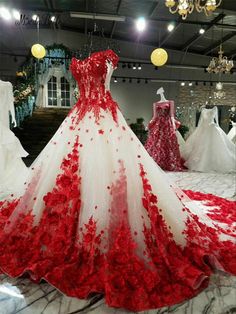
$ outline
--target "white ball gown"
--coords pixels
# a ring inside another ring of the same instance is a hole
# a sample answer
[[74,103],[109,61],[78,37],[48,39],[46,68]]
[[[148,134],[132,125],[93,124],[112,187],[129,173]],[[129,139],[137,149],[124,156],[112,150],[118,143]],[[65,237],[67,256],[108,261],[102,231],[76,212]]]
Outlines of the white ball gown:
[[84,61],[72,59],[71,70],[80,88],[80,98],[51,140],[32,165],[30,178],[25,184],[25,190],[21,197],[12,196],[1,202],[0,223],[0,267],[3,272],[14,277],[27,273],[35,281],[45,280],[67,295],[79,298],[86,298],[95,293],[103,294],[108,306],[125,308],[135,311],[165,306],[181,302],[195,295],[208,285],[210,276],[216,268],[236,275],[235,212],[235,203],[215,196],[189,191],[185,193],[169,182],[167,176],[156,164],[128,126],[116,103],[112,98],[109,89],[109,82],[113,69],[117,65],[118,57],[112,50],[94,53]]
[[11,114],[14,125],[16,125],[14,105],[13,90],[12,84],[9,82],[5,82],[0,80],[0,196],[3,192],[5,195],[7,191],[16,191],[21,185],[27,177],[28,173],[28,169],[25,165],[21,158],[27,156],[28,154],[23,148],[19,140],[10,129],[9,120],[9,111]]
[[187,138],[185,145],[182,155],[185,160],[185,164],[188,169],[201,172],[211,172],[228,173],[236,171],[236,147],[229,139],[225,133],[220,127],[218,123],[218,110],[216,106],[211,109],[203,108],[201,114],[198,126],[191,135]]
[[232,127],[227,135],[230,140],[235,144],[236,144],[236,122],[231,121]]

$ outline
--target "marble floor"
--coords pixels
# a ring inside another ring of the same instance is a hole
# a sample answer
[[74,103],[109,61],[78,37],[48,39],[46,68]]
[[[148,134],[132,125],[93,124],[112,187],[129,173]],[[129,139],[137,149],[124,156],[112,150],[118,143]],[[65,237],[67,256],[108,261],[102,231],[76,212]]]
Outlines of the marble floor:
[[[120,309],[113,309],[106,306],[102,297],[97,297],[88,301],[66,297],[54,288],[46,283],[35,284],[27,279],[20,278],[16,279],[11,279],[4,275],[0,275],[0,314],[73,314],[77,313],[106,314],[120,314],[133,313]],[[183,303],[171,307],[148,311],[139,312],[145,314],[165,314],[169,313],[182,314],[231,314],[236,313],[236,278],[219,274],[212,277],[210,286],[204,291],[196,297]],[[178,184],[182,188],[211,193],[231,199],[235,199],[236,193],[236,176],[227,174],[205,174],[186,172],[180,173],[168,173],[168,176]]]

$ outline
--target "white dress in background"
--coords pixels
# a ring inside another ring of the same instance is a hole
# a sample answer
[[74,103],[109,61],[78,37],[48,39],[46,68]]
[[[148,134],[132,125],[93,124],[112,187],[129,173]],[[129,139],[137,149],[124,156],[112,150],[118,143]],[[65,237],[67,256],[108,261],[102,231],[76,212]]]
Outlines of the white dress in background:
[[177,129],[176,131],[176,135],[179,147],[181,157],[183,157],[183,154],[185,145],[185,141],[183,137],[179,131]]
[[225,133],[220,127],[218,121],[218,114],[217,107],[213,107],[212,109],[203,108],[201,114],[198,127],[195,130],[189,137],[186,142],[185,147],[183,153],[183,157],[186,161],[185,164],[188,169],[191,170],[203,172],[216,172],[227,173],[236,171],[236,147],[229,139]]
[[236,122],[231,121],[232,127],[227,135],[228,138],[235,144],[236,144]]
[[13,123],[16,125],[14,105],[13,88],[11,82],[5,82],[0,80],[0,195],[8,192],[8,190],[13,191],[17,190],[18,188],[26,178],[28,173],[28,169],[25,165],[21,158],[27,156],[28,154],[23,148],[19,140],[10,129],[9,118],[9,111],[11,114]]

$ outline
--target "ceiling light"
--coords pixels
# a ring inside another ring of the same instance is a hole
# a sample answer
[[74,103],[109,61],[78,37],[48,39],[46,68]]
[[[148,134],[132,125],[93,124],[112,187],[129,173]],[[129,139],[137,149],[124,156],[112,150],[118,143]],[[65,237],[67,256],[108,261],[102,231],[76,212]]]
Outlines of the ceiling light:
[[70,17],[75,18],[80,18],[96,20],[105,20],[112,21],[123,22],[127,19],[126,18],[125,16],[112,15],[108,14],[96,14],[92,13],[74,12],[70,12]]
[[36,14],[35,13],[32,17],[32,20],[35,21],[39,21],[39,16]]
[[200,28],[199,30],[199,34],[204,34],[205,33],[205,29],[204,28]]
[[181,86],[185,86],[185,82],[181,82]]
[[124,62],[122,65],[122,68],[125,68],[126,66],[126,64]]
[[124,77],[122,81],[124,84],[126,81],[126,79]]
[[167,28],[169,32],[172,32],[173,31],[175,27],[173,23],[169,23],[171,24],[168,24]]
[[55,16],[51,16],[50,20],[52,21],[50,22],[54,22],[52,23],[56,22],[56,17]]
[[132,83],[132,78],[130,78],[129,81],[129,83]]
[[138,66],[138,70],[141,70],[142,68],[140,63]]
[[192,86],[194,84],[191,82],[187,85]]
[[19,11],[14,9],[12,12],[13,17],[17,20],[19,21],[21,16]]
[[136,70],[136,64],[133,64],[133,70]]
[[116,77],[115,79],[114,77],[114,83],[117,83],[118,82]]
[[1,8],[0,9],[0,14],[3,19],[7,20],[11,20],[12,17],[8,9],[3,7]]
[[145,30],[146,26],[146,21],[144,17],[141,17],[137,19],[136,22],[136,27],[139,32],[141,32]]
[[142,81],[139,79],[138,78],[137,83],[140,83]]

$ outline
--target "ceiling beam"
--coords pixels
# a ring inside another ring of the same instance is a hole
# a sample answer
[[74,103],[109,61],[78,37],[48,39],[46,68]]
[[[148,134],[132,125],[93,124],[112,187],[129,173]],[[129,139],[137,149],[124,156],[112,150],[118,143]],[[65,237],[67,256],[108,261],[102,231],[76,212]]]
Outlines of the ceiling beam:
[[150,10],[149,9],[148,17],[151,18],[155,12],[159,4],[159,0],[155,2],[154,2]]
[[[110,38],[112,38],[115,31],[115,30],[117,23],[116,21],[113,21],[112,29],[111,31]],[[117,5],[116,14],[117,15],[119,15],[121,6],[122,4],[122,0],[119,0]]]
[[214,43],[204,50],[203,49],[202,54],[207,55],[211,52],[216,48],[219,47],[219,46],[233,37],[236,36],[236,30],[235,32],[231,32],[226,35],[221,39]]
[[185,50],[187,49],[199,39],[208,31],[218,22],[224,18],[225,16],[226,15],[222,13],[220,14],[214,18],[206,28],[205,26],[205,33],[203,34],[201,34],[198,32],[194,35],[188,40],[185,42],[181,48],[181,50]]

